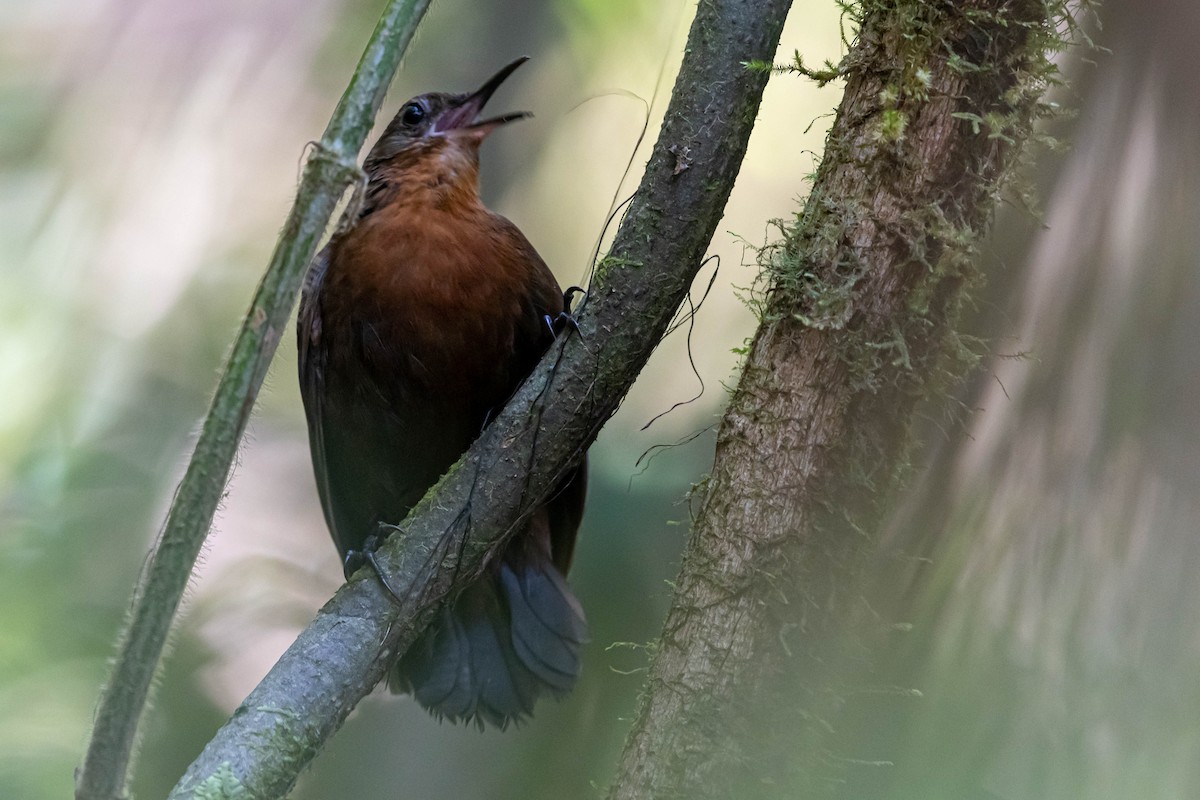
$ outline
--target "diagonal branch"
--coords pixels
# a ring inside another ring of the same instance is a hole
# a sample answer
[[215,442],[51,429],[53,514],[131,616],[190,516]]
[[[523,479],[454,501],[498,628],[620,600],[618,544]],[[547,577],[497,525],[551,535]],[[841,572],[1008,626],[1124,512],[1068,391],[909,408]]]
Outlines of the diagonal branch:
[[89,747],[76,779],[76,800],[116,800],[124,796],[137,728],[172,620],[226,484],[236,452],[258,392],[295,301],[306,265],[311,259],[341,196],[359,178],[355,161],[394,74],[429,0],[390,0],[350,82],[312,156],[305,165],[297,197],[234,344],[182,482],[178,488],[162,532],[136,592],[111,675],[101,694]]
[[382,565],[408,602],[398,604],[385,597],[376,580],[362,572],[334,596],[204,750],[170,796],[224,796],[247,790],[252,796],[282,796],[356,703],[379,682],[393,659],[411,643],[442,599],[481,571],[487,557],[498,550],[524,514],[539,503],[580,456],[616,408],[670,323],[701,263],[739,170],[768,75],[744,68],[746,62],[773,58],[790,0],[706,0],[699,5],[671,102],[641,185],[626,214],[609,255],[600,262],[589,297],[578,314],[579,334],[565,334],[485,433],[414,510],[379,553]]

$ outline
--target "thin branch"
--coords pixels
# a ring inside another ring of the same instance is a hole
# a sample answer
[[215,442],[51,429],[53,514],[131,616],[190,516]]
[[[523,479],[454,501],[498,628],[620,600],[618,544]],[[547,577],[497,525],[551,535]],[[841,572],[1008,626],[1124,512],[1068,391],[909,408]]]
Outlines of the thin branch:
[[305,165],[297,197],[234,344],[182,482],[177,491],[160,538],[137,590],[112,673],[100,697],[90,744],[76,782],[77,800],[116,800],[123,798],[138,725],[171,622],[227,481],[235,454],[259,389],[295,301],[306,265],[311,259],[344,190],[358,179],[356,159],[394,73],[430,0],[390,0],[350,82],[314,152]]
[[[707,0],[699,5],[673,95],[643,181],[621,224],[610,254],[599,264],[593,286],[578,316],[580,334],[567,331],[485,433],[403,522],[378,554],[391,582],[408,601],[395,604],[363,570],[333,597],[208,745],[174,790],[171,798],[285,795],[315,753],[420,631],[442,599],[480,573],[485,562],[578,459],[613,412],[670,323],[701,264],[736,177],[768,75],[744,69],[742,62],[773,57],[790,0]],[[678,169],[677,151],[691,154],[688,169]]]

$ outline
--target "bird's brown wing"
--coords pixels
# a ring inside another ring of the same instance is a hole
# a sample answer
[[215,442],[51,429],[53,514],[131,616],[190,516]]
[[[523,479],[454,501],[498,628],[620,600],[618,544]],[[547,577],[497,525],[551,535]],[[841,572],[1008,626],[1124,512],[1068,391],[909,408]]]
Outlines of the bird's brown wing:
[[[514,257],[512,266],[502,265],[500,269],[527,270],[528,274],[522,282],[529,290],[524,314],[517,325],[511,369],[512,379],[510,394],[518,388],[554,340],[554,328],[565,305],[561,287],[534,247],[517,227],[505,218],[496,216],[502,233],[510,246],[499,250]],[[585,455],[580,464],[564,477],[545,505],[548,518],[552,561],[564,577],[569,569],[586,498],[587,463]]]
[[552,558],[555,565],[564,576],[568,573],[572,562],[574,549],[585,506],[587,485],[587,458],[586,453],[579,465],[565,476],[556,491],[546,503],[550,532]]
[[297,322],[298,367],[301,393],[307,421],[313,465],[322,509],[331,532],[336,542],[337,534],[332,509],[327,460],[323,408],[327,349],[320,346],[322,323],[320,293],[330,261],[332,245],[326,245],[310,265],[303,284]]

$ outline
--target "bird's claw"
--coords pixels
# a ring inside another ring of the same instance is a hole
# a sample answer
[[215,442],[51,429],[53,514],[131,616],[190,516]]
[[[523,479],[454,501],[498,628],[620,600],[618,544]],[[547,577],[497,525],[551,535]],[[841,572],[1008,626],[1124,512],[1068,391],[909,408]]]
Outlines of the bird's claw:
[[544,315],[543,319],[552,337],[556,337],[562,332],[568,328],[574,330],[577,334],[581,334],[577,321],[574,316],[565,311],[561,311],[557,316],[552,318],[549,314]]
[[565,312],[569,314],[572,310],[573,300],[574,295],[579,294],[586,297],[588,292],[581,287],[574,285],[564,291],[563,296]]
[[564,309],[556,317],[552,317],[548,314],[543,318],[551,335],[556,337],[566,329],[571,329],[583,337],[578,322],[572,313],[572,308],[574,295],[579,294],[586,296],[586,291],[577,286],[571,286],[563,294]]
[[382,543],[383,538],[377,534],[371,534],[363,541],[362,549],[346,549],[343,561],[344,574],[347,580],[359,569],[369,562],[368,554],[373,554]]
[[382,586],[397,604],[403,604],[403,600],[400,595],[389,582],[381,566],[376,557],[375,553],[386,537],[378,534],[371,534],[364,541],[361,550],[347,549],[343,560],[344,572],[348,580],[362,566],[367,565],[371,567]]

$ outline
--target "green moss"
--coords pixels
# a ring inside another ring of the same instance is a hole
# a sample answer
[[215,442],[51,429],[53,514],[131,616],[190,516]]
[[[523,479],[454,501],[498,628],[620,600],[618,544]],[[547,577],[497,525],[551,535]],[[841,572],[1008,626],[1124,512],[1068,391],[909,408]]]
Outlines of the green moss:
[[249,789],[243,785],[233,772],[229,764],[224,762],[217,770],[193,789],[193,799],[198,800],[248,800],[253,796]]
[[875,132],[876,137],[885,142],[895,143],[902,139],[908,124],[908,117],[902,112],[897,109],[887,109],[882,114]]
[[643,262],[629,259],[615,255],[610,254],[601,258],[597,263],[595,271],[594,279],[598,285],[601,285],[610,279],[612,271],[632,268],[636,269],[644,266]]

